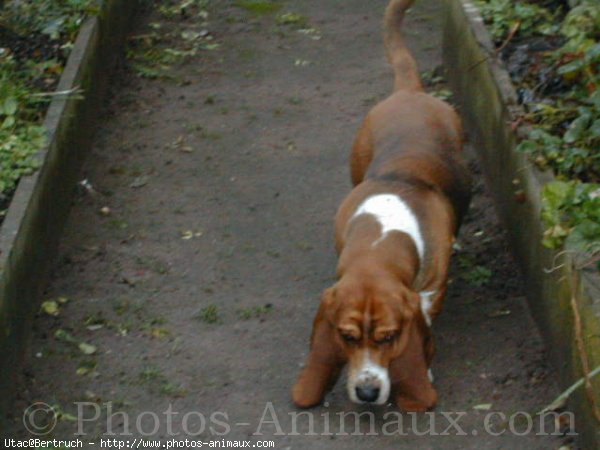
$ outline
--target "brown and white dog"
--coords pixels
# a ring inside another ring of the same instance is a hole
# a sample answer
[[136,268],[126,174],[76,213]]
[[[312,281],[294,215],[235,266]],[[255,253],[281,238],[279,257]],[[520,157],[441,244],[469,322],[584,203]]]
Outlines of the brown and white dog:
[[459,117],[448,104],[424,92],[414,60],[402,42],[400,27],[406,10],[414,0],[392,0],[386,10],[384,24],[387,56],[395,72],[395,92],[371,110],[356,137],[351,156],[351,175],[354,188],[339,207],[335,222],[336,244],[339,255],[336,284],[325,290],[313,327],[310,353],[292,393],[295,404],[300,407],[310,407],[320,403],[336,381],[343,367],[349,365],[347,387],[350,399],[359,403],[385,404],[391,393],[398,407],[411,411],[422,411],[433,407],[438,399],[429,369],[434,351],[430,325],[440,311],[447,286],[449,260],[460,221],[467,209],[470,197],[470,177],[460,157],[463,134]]

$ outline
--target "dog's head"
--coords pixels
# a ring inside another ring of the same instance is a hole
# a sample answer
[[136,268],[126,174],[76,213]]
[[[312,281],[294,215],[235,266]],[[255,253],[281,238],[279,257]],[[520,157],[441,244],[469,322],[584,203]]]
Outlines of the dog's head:
[[[433,353],[433,343],[430,331],[422,312],[420,296],[395,279],[379,279],[367,288],[358,281],[344,278],[323,293],[321,321],[328,322],[323,324],[315,323],[315,327],[327,327],[331,331],[328,337],[333,343],[313,342],[313,346],[324,345],[334,345],[348,363],[348,373],[347,388],[350,399],[357,403],[384,404],[388,399],[393,386],[396,391],[396,402],[410,409],[426,409],[431,406],[425,399],[419,408],[419,399],[436,397],[428,378],[427,372]],[[415,389],[420,392],[407,392]]]
[[309,407],[318,404],[335,382],[343,365],[347,363],[349,367],[347,386],[349,397],[357,403],[383,404],[389,399],[390,392],[394,392],[394,401],[402,410],[421,411],[434,407],[437,397],[427,371],[433,355],[433,343],[430,331],[421,310],[420,297],[400,282],[388,277],[379,278],[367,287],[357,279],[344,275],[341,280],[323,293],[320,306],[313,325],[310,353],[292,393],[295,404],[301,407]]
[[388,399],[391,391],[395,390],[395,401],[400,407],[410,410],[424,410],[434,406],[437,396],[428,376],[428,370],[433,354],[433,341],[422,311],[420,296],[399,282],[391,279],[379,281],[367,289],[358,281],[343,277],[340,281],[323,293],[319,310],[315,319],[311,341],[311,351],[306,365],[294,389],[294,400],[298,406],[311,406],[319,402],[335,381],[343,364],[348,363],[348,375],[347,388],[350,399],[357,403],[384,404]]

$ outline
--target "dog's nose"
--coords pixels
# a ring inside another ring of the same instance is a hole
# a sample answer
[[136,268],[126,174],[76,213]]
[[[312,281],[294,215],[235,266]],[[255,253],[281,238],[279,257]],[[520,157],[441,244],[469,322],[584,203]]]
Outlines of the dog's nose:
[[364,386],[357,386],[355,389],[358,399],[364,402],[373,402],[377,400],[380,391],[379,387],[377,387],[370,385]]

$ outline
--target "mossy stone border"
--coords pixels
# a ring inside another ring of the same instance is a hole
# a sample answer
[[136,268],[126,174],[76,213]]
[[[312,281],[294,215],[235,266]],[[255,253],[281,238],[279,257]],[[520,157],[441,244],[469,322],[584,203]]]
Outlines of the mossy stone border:
[[49,106],[44,123],[47,133],[47,144],[37,155],[41,168],[33,175],[24,177],[20,180],[0,232],[0,426],[14,397],[14,384],[24,353],[33,317],[37,310],[41,294],[47,280],[49,270],[56,253],[61,232],[68,213],[72,194],[82,162],[88,152],[96,120],[105,94],[111,68],[118,57],[138,0],[103,0],[98,16],[87,19],[80,30],[58,85],[57,92],[83,90],[82,99],[71,96],[55,97]]
[[[558,371],[562,387],[566,388],[583,376],[581,353],[577,343],[572,304],[574,299],[581,321],[580,333],[590,370],[600,365],[600,277],[593,269],[577,268],[580,263],[569,254],[544,248],[541,244],[544,229],[540,215],[541,208],[540,195],[543,185],[554,178],[551,173],[537,170],[523,154],[515,150],[518,137],[527,130],[520,128],[515,129],[516,119],[523,113],[508,73],[496,54],[495,48],[476,6],[470,0],[445,0],[444,57],[450,84],[458,98],[466,127],[483,166],[487,183],[494,196],[498,212],[508,231],[511,246],[525,277],[531,310],[540,327],[554,364]],[[579,389],[571,396],[568,407],[576,413],[576,427],[585,449],[600,448],[600,432],[585,389]],[[600,405],[600,376],[592,380],[593,393],[596,403]]]

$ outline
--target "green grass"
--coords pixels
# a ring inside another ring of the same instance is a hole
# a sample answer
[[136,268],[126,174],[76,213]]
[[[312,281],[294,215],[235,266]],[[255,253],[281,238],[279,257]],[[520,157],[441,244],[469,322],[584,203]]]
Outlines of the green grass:
[[221,322],[221,318],[218,309],[216,305],[209,305],[203,308],[195,315],[196,319],[208,324],[216,324]]
[[243,320],[249,320],[255,318],[259,318],[271,312],[273,308],[273,304],[264,304],[266,305],[249,307],[238,310],[238,316]]
[[133,384],[145,385],[151,392],[157,392],[163,395],[171,397],[182,397],[187,393],[185,388],[179,384],[168,379],[168,378],[161,369],[155,366],[146,366],[138,375],[138,379],[133,381]]
[[140,372],[138,377],[140,382],[146,383],[158,380],[160,381],[165,379],[163,372],[158,368],[154,366],[148,366]]
[[456,258],[456,262],[459,268],[461,278],[471,285],[480,287],[486,285],[491,281],[492,273],[490,269],[482,265],[478,265],[473,257],[467,254],[459,254]]
[[281,4],[269,1],[263,0],[239,0],[235,2],[236,6],[257,14],[270,14],[276,12],[281,8]]

